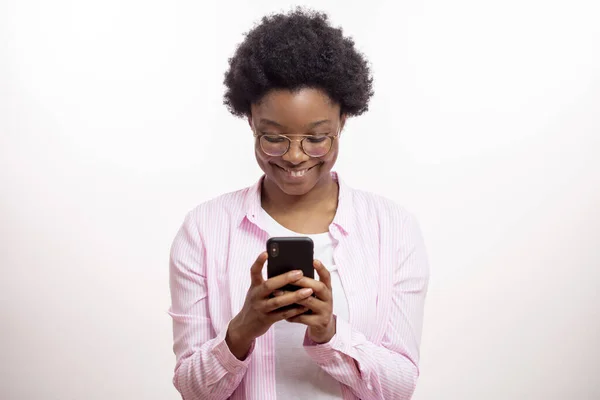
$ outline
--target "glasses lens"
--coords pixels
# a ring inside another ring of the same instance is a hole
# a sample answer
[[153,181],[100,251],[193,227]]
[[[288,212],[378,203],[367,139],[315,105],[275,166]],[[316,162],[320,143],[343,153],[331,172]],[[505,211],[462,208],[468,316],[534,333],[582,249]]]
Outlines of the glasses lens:
[[331,148],[332,142],[332,136],[315,136],[313,137],[307,137],[303,140],[302,144],[304,152],[308,155],[312,157],[321,157],[327,154]]
[[260,141],[261,149],[267,154],[273,156],[280,156],[286,153],[288,149],[289,145],[289,140],[283,136],[273,135],[264,135],[260,137]]

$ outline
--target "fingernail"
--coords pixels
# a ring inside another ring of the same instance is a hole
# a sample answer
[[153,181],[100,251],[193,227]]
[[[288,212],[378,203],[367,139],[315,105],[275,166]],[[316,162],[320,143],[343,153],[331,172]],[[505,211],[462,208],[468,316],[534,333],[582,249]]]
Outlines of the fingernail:
[[301,289],[299,293],[300,293],[301,296],[308,296],[312,294],[312,289],[308,288],[303,288],[305,289]]
[[302,275],[302,271],[296,270],[298,271],[292,271],[290,274],[290,275],[292,278],[301,277]]
[[274,297],[275,296],[279,296],[283,294],[283,291],[277,290],[273,292]]

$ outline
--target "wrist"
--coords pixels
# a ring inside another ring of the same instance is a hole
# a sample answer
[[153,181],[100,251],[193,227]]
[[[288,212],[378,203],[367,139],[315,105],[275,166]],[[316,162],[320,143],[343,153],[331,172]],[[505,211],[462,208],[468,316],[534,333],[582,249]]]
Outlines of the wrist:
[[242,360],[246,358],[254,340],[254,338],[249,337],[249,335],[244,334],[244,331],[238,327],[234,320],[232,320],[228,328],[226,335],[225,340],[231,352],[235,356],[240,360]]
[[318,344],[324,344],[329,342],[335,336],[336,332],[336,321],[335,316],[332,316],[331,322],[324,333],[319,335],[315,335],[309,327],[308,333],[308,337],[313,343]]

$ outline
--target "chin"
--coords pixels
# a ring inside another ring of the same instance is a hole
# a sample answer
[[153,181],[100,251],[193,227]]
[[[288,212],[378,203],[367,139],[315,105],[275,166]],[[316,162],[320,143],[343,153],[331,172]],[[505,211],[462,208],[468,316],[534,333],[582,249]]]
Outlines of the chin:
[[268,175],[268,179],[275,183],[280,190],[286,194],[292,196],[298,196],[305,195],[313,189],[323,177],[322,165],[317,165],[306,173],[306,175],[300,178],[293,178],[286,175],[287,174],[277,167],[272,165],[270,173]]
[[293,182],[286,182],[279,179],[275,179],[271,178],[271,179],[279,188],[283,192],[288,195],[293,196],[301,196],[306,194],[312,190],[317,184],[317,180],[313,180],[302,182],[295,183]]
[[286,194],[290,196],[301,196],[307,194],[313,187],[314,189],[315,184],[310,185],[304,184],[306,185],[295,185],[283,184],[280,182],[276,182],[277,186]]

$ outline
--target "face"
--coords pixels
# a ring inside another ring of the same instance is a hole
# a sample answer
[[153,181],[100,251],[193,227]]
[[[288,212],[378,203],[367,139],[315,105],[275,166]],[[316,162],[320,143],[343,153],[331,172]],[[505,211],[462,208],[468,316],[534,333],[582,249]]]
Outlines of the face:
[[249,122],[254,132],[259,135],[266,134],[277,134],[284,135],[293,140],[286,154],[282,156],[271,156],[262,151],[258,138],[255,142],[255,151],[257,162],[269,181],[275,184],[280,190],[289,195],[304,195],[317,186],[327,184],[331,182],[330,172],[334,165],[337,158],[339,138],[334,139],[331,149],[327,154],[321,157],[310,157],[302,149],[299,135],[309,135],[314,136],[329,135],[334,136],[340,133],[345,121],[345,117],[340,115],[340,106],[332,101],[324,91],[307,88],[293,92],[286,90],[275,90],[264,96],[260,102],[251,106],[251,114]]

